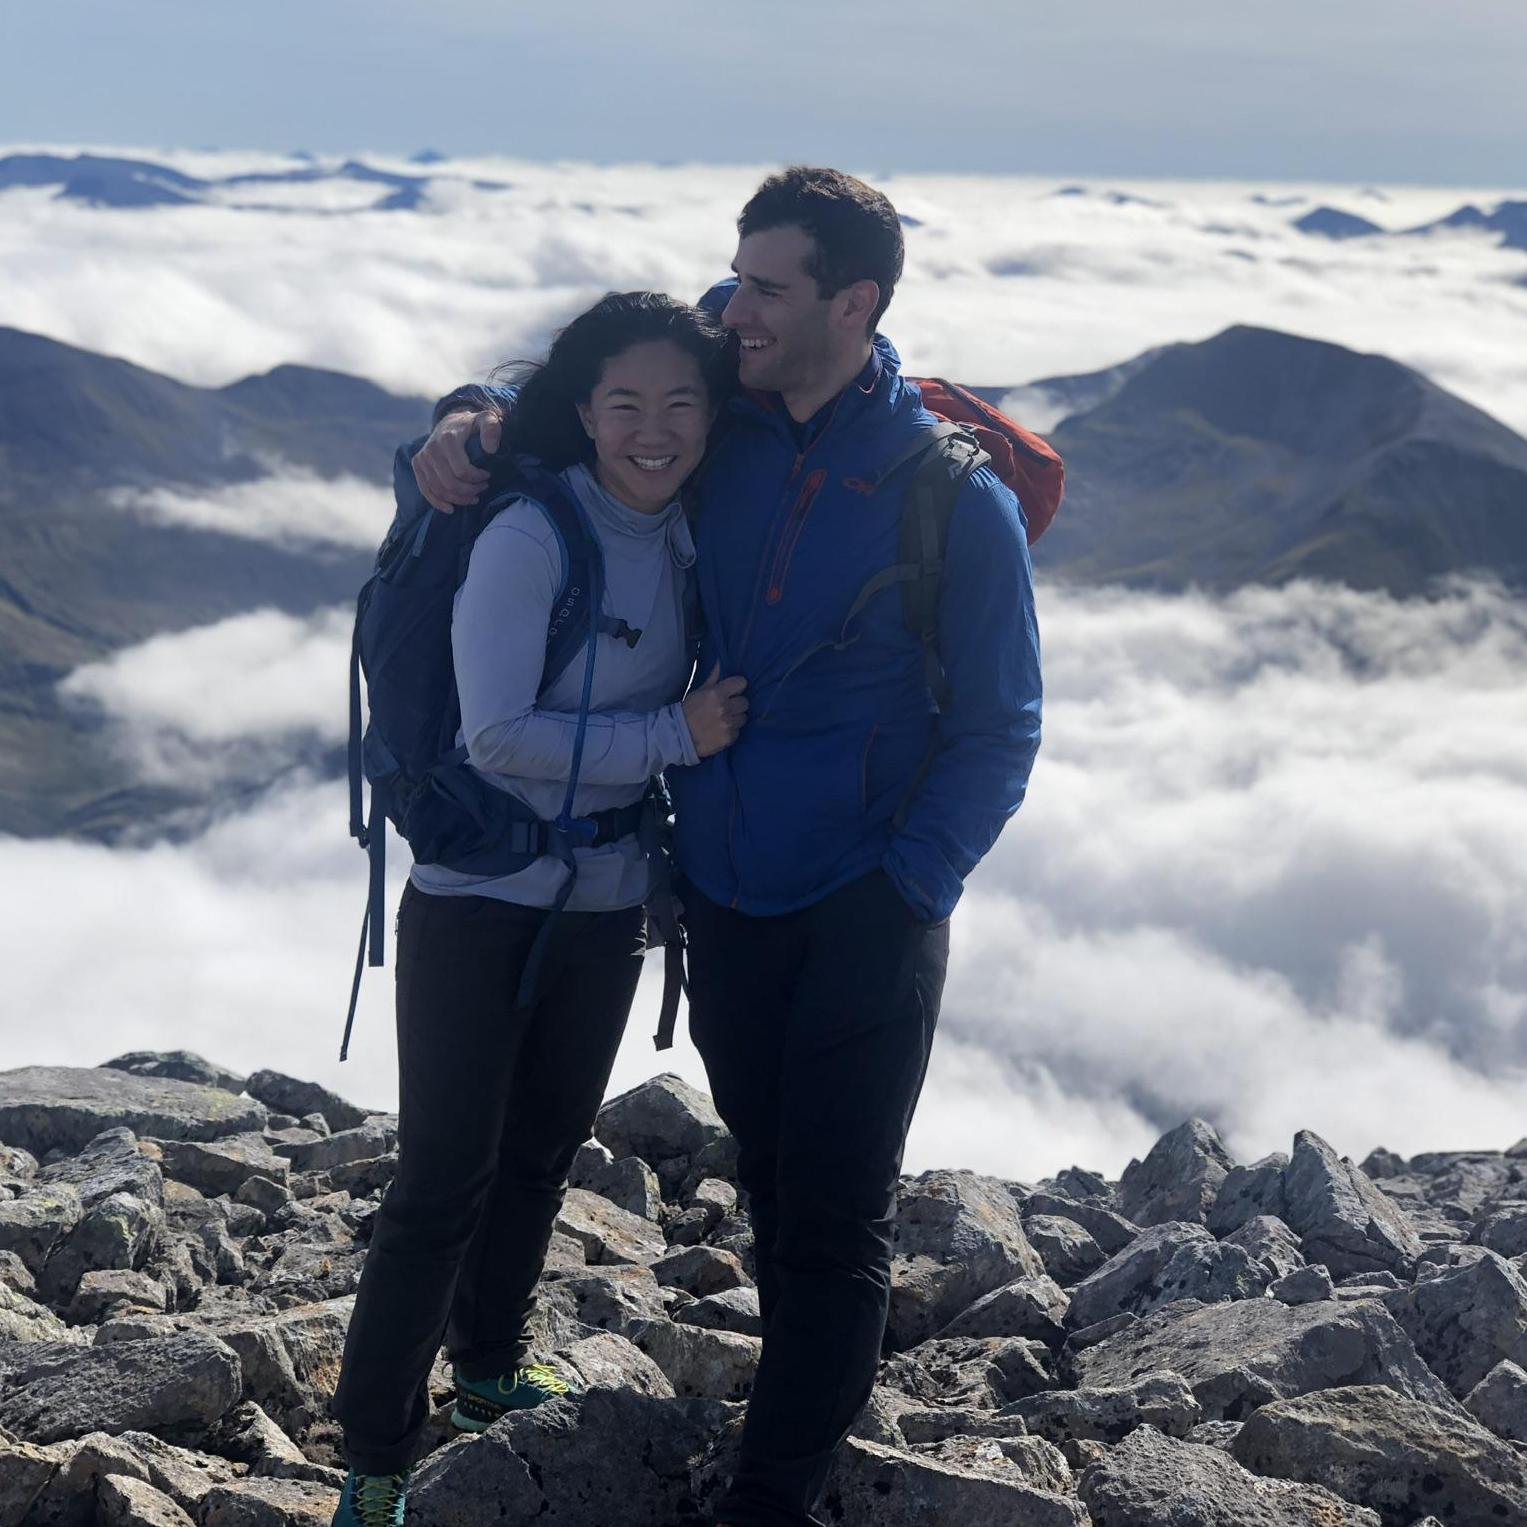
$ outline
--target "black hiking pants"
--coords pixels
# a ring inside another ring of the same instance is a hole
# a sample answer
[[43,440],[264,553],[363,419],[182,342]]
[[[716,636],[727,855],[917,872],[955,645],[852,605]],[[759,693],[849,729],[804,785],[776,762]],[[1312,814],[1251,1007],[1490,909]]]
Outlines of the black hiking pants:
[[334,1404],[351,1466],[360,1473],[394,1473],[412,1463],[429,1411],[427,1378],[444,1339],[458,1375],[472,1380],[506,1374],[522,1360],[533,1298],[573,1157],[592,1131],[639,978],[644,947],[643,911],[563,912],[552,930],[533,1007],[516,1010],[514,1000],[525,959],[546,912],[488,898],[429,895],[407,887],[399,914],[396,972],[400,1094],[398,1171],[374,1219]]
[[739,1141],[739,1182],[749,1195],[764,1329],[762,1355],[743,1431],[738,1468],[715,1516],[730,1527],[807,1527],[834,1455],[872,1391],[887,1319],[895,1194],[905,1140],[926,1070],[947,964],[948,924],[920,924],[884,872],[876,871],[796,913],[754,918],[712,903],[691,888],[685,897],[690,938],[690,1025],[721,1116]]

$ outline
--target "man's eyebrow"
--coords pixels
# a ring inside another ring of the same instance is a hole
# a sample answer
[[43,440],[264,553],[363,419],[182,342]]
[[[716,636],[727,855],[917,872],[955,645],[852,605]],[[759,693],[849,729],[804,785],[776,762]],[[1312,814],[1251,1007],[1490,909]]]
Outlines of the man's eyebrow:
[[777,283],[756,275],[746,275],[738,270],[734,261],[730,268],[734,274],[738,276],[740,280],[749,281],[756,286],[771,291],[783,291],[786,287],[781,283]]

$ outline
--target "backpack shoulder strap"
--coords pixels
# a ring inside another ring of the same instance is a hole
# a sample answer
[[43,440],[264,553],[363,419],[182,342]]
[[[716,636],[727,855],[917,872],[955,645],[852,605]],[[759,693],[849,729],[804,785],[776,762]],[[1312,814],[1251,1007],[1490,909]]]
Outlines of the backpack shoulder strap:
[[918,462],[907,488],[901,523],[899,559],[903,573],[900,582],[905,623],[922,648],[928,686],[940,710],[946,708],[949,696],[938,645],[938,616],[949,521],[960,490],[971,474],[990,459],[972,435],[956,425],[944,424],[930,431],[931,440],[924,440],[914,457]]

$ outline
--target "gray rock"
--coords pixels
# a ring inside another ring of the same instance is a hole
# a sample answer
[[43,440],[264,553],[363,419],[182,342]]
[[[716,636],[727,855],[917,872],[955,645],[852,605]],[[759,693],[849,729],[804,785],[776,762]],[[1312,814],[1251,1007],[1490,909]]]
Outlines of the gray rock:
[[39,1287],[47,1301],[61,1306],[71,1299],[82,1275],[87,1271],[112,1269],[139,1270],[158,1246],[165,1222],[162,1210],[129,1194],[115,1193],[88,1209],[79,1221],[55,1247],[39,1279]]
[[176,1050],[164,1052],[144,1051],[130,1052],[103,1063],[101,1069],[112,1069],[143,1077],[172,1079],[220,1089],[236,1094],[244,1091],[244,1078],[189,1051]]
[[1259,1478],[1220,1449],[1172,1439],[1150,1427],[1141,1427],[1104,1458],[1086,1469],[1077,1482],[1077,1494],[1090,1512],[1093,1527],[1317,1527],[1381,1527],[1377,1514],[1354,1506],[1322,1488]]
[[1378,1385],[1337,1388],[1270,1403],[1250,1415],[1231,1448],[1235,1458],[1258,1473],[1323,1485],[1345,1498],[1378,1511],[1386,1522],[1408,1523],[1425,1511],[1460,1526],[1527,1521],[1527,1469],[1520,1454],[1457,1407],[1433,1407]]
[[594,1134],[618,1159],[634,1154],[655,1167],[680,1156],[691,1157],[723,1136],[726,1130],[708,1097],[676,1075],[662,1074],[646,1081],[604,1104],[596,1119]]
[[714,1207],[718,1212],[718,1218],[737,1212],[739,1201],[738,1189],[730,1181],[717,1177],[705,1177],[696,1184],[689,1196],[691,1207]]
[[1020,1338],[933,1338],[904,1353],[897,1354],[882,1363],[880,1382],[925,1405],[943,1405],[990,1410],[1055,1386],[1052,1357],[1044,1344]]
[[1407,1172],[1407,1164],[1404,1158],[1385,1148],[1379,1147],[1372,1150],[1360,1165],[1365,1174],[1374,1181],[1400,1176]]
[[78,1335],[90,1337],[94,1345],[103,1346],[118,1341],[134,1341],[158,1337],[172,1337],[187,1328],[185,1323],[166,1313],[140,1310],[128,1310],[120,1314],[111,1315],[91,1332],[79,1331]]
[[85,1336],[73,1332],[52,1310],[8,1286],[0,1284],[0,1342],[55,1342],[85,1341]]
[[750,1282],[739,1260],[733,1253],[703,1245],[672,1249],[652,1264],[652,1271],[659,1284],[682,1289],[698,1298],[746,1286]]
[[1278,1151],[1252,1164],[1234,1166],[1220,1184],[1207,1220],[1208,1228],[1217,1236],[1223,1238],[1252,1219],[1263,1216],[1283,1220],[1286,1207],[1284,1173],[1291,1158]]
[[1238,1246],[1266,1271],[1270,1280],[1282,1277],[1306,1265],[1299,1238],[1283,1220],[1274,1216],[1260,1215],[1249,1219],[1236,1229],[1223,1237],[1224,1244]]
[[333,1128],[323,1113],[315,1111],[306,1114],[296,1120],[297,1126],[311,1130],[321,1135],[327,1135],[333,1132]]
[[1268,1294],[1288,1305],[1298,1305],[1330,1300],[1336,1297],[1329,1271],[1321,1264],[1296,1269],[1269,1285]]
[[1241,1248],[1218,1242],[1200,1224],[1169,1222],[1154,1226],[1071,1289],[1067,1322],[1078,1329],[1122,1313],[1144,1314],[1179,1299],[1195,1298],[1207,1301],[1258,1297],[1266,1287],[1267,1275]]
[[123,1475],[112,1475],[103,1479],[98,1486],[96,1497],[98,1518],[107,1527],[194,1527],[192,1518],[169,1497],[148,1483]]
[[625,1388],[650,1397],[674,1398],[674,1385],[657,1363],[632,1342],[610,1331],[599,1331],[556,1350],[554,1365],[585,1390],[600,1388]]
[[333,1189],[346,1191],[357,1196],[376,1194],[387,1187],[396,1175],[398,1160],[397,1151],[380,1156],[341,1164],[330,1168],[323,1174]]
[[56,1476],[68,1455],[67,1445],[46,1447],[21,1441],[0,1431],[0,1522],[7,1527],[15,1527],[27,1520],[29,1512]]
[[656,1320],[635,1325],[630,1338],[666,1375],[677,1395],[724,1401],[743,1401],[750,1394],[761,1348],[761,1339],[728,1332]]
[[1087,1527],[1087,1515],[1071,1497],[1037,1488],[1025,1481],[1019,1468],[981,1470],[850,1438],[833,1461],[822,1504],[828,1520],[877,1527],[925,1527],[934,1523],[957,1523],[964,1527]]
[[1452,1403],[1445,1386],[1425,1365],[1408,1338],[1381,1304],[1317,1304],[1293,1307],[1265,1298],[1206,1305],[1186,1302],[1159,1310],[1068,1359],[1076,1384],[1086,1387],[1124,1386],[1151,1370],[1172,1370],[1185,1378],[1209,1419],[1237,1420],[1267,1401],[1343,1384],[1386,1383],[1407,1396],[1445,1405]]
[[667,1223],[665,1234],[669,1245],[695,1245],[703,1242],[717,1221],[713,1206],[696,1206],[684,1210]]
[[263,1128],[267,1112],[260,1103],[222,1090],[169,1079],[133,1076],[129,1073],[86,1067],[29,1067],[0,1073],[0,1138],[40,1156],[57,1148],[76,1153],[103,1131],[122,1125],[138,1134],[173,1139],[208,1139]]
[[273,1465],[284,1462],[296,1464],[305,1461],[305,1455],[257,1403],[247,1401],[234,1406],[201,1434],[201,1444],[216,1455],[245,1465],[256,1471],[265,1472]]
[[1451,1268],[1428,1269],[1413,1287],[1385,1295],[1385,1303],[1431,1367],[1461,1400],[1503,1358],[1527,1366],[1527,1281],[1510,1262],[1485,1249],[1478,1258]]
[[1021,1337],[1042,1341],[1051,1346],[1058,1346],[1065,1337],[1063,1326],[1069,1302],[1065,1293],[1052,1278],[1041,1275],[1017,1279],[981,1297],[961,1312],[937,1334],[942,1337]]
[[428,1456],[414,1474],[409,1493],[409,1527],[480,1527],[485,1501],[504,1523],[534,1522],[540,1527],[673,1527],[674,1522],[697,1519],[690,1476],[708,1456],[719,1408],[705,1401],[656,1399],[624,1389],[594,1389],[584,1396],[560,1398],[529,1411],[510,1414],[479,1437],[449,1444]]
[[205,1328],[238,1354],[242,1377],[238,1399],[257,1404],[286,1431],[299,1433],[326,1414],[337,1380],[353,1299],[340,1298],[268,1314],[255,1312],[210,1319]]
[[1044,1215],[1031,1215],[1023,1219],[1025,1234],[1040,1257],[1050,1277],[1062,1286],[1071,1286],[1098,1268],[1106,1259],[1106,1255],[1088,1232],[1069,1218]]
[[1470,1392],[1464,1402],[1466,1409],[1493,1432],[1510,1441],[1527,1444],[1527,1370],[1513,1361],[1501,1360]]
[[163,1285],[147,1274],[126,1270],[93,1270],[82,1274],[69,1307],[68,1318],[75,1325],[96,1324],[113,1312],[120,1313],[124,1309],[163,1313],[166,1308],[166,1293]]
[[597,1265],[647,1265],[666,1254],[667,1246],[661,1231],[649,1220],[618,1207],[594,1193],[575,1188],[568,1190],[554,1228],[580,1242],[589,1263]]
[[173,1179],[190,1186],[207,1196],[236,1195],[249,1179],[258,1176],[284,1185],[290,1170],[287,1160],[273,1151],[260,1133],[247,1133],[222,1137],[214,1141],[155,1141],[162,1153],[164,1172]]
[[1201,1445],[1214,1447],[1227,1452],[1234,1438],[1238,1433],[1243,1422],[1207,1421],[1198,1424],[1191,1429],[1184,1440]]
[[1203,1120],[1192,1117],[1157,1141],[1143,1161],[1131,1161],[1122,1174],[1117,1194],[1119,1211],[1143,1228],[1180,1220],[1203,1224],[1222,1183],[1234,1163],[1215,1130]]
[[1474,1242],[1494,1251],[1503,1257],[1514,1258],[1527,1253],[1527,1203],[1517,1206],[1501,1208],[1491,1213],[1476,1226],[1470,1238]]
[[749,1336],[762,1336],[762,1326],[757,1289],[749,1286],[729,1289],[719,1293],[703,1296],[676,1313],[674,1318],[677,1323],[695,1325],[706,1329],[726,1331]]
[[904,1449],[908,1444],[898,1425],[898,1420],[911,1403],[898,1392],[877,1384],[872,1387],[870,1397],[851,1426],[849,1435],[860,1439]]
[[36,1293],[36,1279],[16,1252],[11,1250],[0,1250],[0,1285],[29,1298]]
[[376,1118],[372,1118],[355,1127],[341,1129],[327,1136],[316,1136],[313,1140],[302,1143],[277,1145],[277,1151],[290,1160],[294,1169],[305,1172],[326,1171],[365,1160],[371,1160],[385,1156],[396,1145],[396,1129]]
[[234,1201],[254,1208],[267,1217],[275,1214],[294,1200],[291,1191],[285,1184],[286,1171],[282,1171],[278,1179],[257,1174],[245,1179],[233,1193]]
[[321,1113],[330,1129],[343,1130],[360,1125],[371,1115],[371,1111],[354,1105],[315,1083],[303,1081],[275,1071],[261,1069],[246,1079],[244,1090],[274,1112],[286,1113],[300,1118],[311,1113]]
[[286,1479],[248,1478],[211,1490],[204,1503],[200,1520],[201,1527],[329,1527],[339,1499],[339,1491],[329,1486],[309,1481]]
[[55,1246],[73,1229],[81,1217],[82,1205],[77,1191],[71,1186],[59,1184],[29,1189],[21,1198],[0,1202],[0,1249],[14,1253],[34,1279],[40,1275]]
[[1075,1201],[1062,1195],[1041,1190],[1030,1194],[1023,1205],[1022,1211],[1025,1221],[1032,1215],[1067,1219],[1080,1226],[1089,1234],[1107,1257],[1123,1248],[1139,1234],[1140,1227],[1097,1201]]
[[118,1127],[104,1131],[87,1143],[83,1150],[39,1170],[37,1182],[70,1184],[79,1195],[82,1204],[90,1209],[112,1195],[124,1193],[156,1207],[164,1207],[164,1186],[157,1145],[139,1141],[130,1129]]
[[1296,1134],[1291,1162],[1283,1174],[1288,1225],[1300,1236],[1306,1261],[1325,1263],[1335,1279],[1354,1273],[1385,1269],[1408,1278],[1423,1247],[1405,1213],[1387,1197],[1350,1161],[1340,1157],[1318,1136],[1307,1130]]
[[1005,1413],[1021,1416],[1030,1432],[1058,1445],[1075,1439],[1088,1439],[1115,1445],[1140,1425],[1149,1424],[1172,1437],[1183,1437],[1202,1420],[1202,1409],[1184,1379],[1177,1374],[1165,1371],[1146,1374],[1126,1387],[1046,1391],[1015,1402]]
[[82,1440],[76,1462],[93,1453],[98,1459],[101,1477],[123,1473],[144,1480],[194,1517],[208,1492],[219,1484],[230,1482],[238,1472],[228,1460],[177,1446],[145,1431],[127,1431],[114,1438],[98,1432]]
[[905,1446],[917,1446],[939,1442],[954,1436],[1003,1439],[1028,1436],[1028,1427],[1020,1415],[949,1407],[920,1407],[907,1405],[905,1401],[894,1417]]
[[1044,1275],[1043,1263],[1025,1236],[1016,1204],[1000,1182],[970,1172],[930,1171],[900,1185],[894,1235],[889,1331],[894,1347],[909,1347],[928,1337],[981,1296],[1021,1277]]
[[40,1360],[20,1375],[10,1373],[0,1393],[0,1424],[29,1441],[52,1442],[98,1430],[108,1433],[213,1421],[239,1399],[240,1361],[228,1346],[208,1334],[188,1332],[174,1337],[74,1348],[40,1347]]
[[666,1318],[664,1291],[647,1266],[621,1265],[559,1271],[545,1278],[539,1287],[537,1319],[545,1324],[548,1345],[561,1346],[572,1326],[612,1331],[629,1338],[639,1323]]
[[996,1445],[1027,1483],[1040,1490],[1062,1495],[1074,1493],[1074,1476],[1064,1452],[1041,1437],[1023,1436],[996,1439]]
[[[571,1185],[595,1193],[631,1213],[652,1221],[658,1220],[662,1209],[661,1187],[657,1175],[649,1165],[638,1156],[627,1156],[618,1161],[611,1159],[601,1161],[594,1157],[590,1148],[599,1142],[590,1142],[580,1149],[585,1153],[582,1167],[577,1161],[569,1180]],[[597,1148],[606,1158],[610,1155],[602,1145]]]

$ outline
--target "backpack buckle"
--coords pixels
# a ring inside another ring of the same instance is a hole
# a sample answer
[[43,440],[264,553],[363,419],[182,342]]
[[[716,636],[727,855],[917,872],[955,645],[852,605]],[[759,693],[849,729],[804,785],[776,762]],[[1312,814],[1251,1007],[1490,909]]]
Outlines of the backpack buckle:
[[580,847],[593,847],[598,834],[599,824],[592,817],[571,817],[561,814],[550,826],[549,836],[556,841],[557,847],[569,852]]

